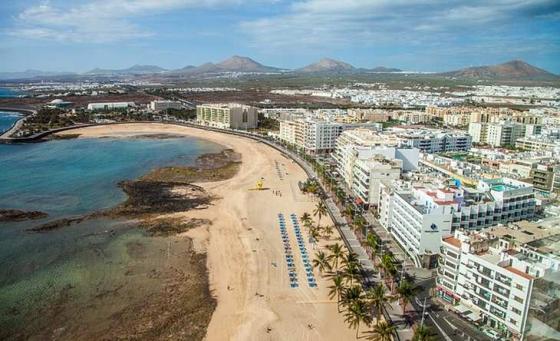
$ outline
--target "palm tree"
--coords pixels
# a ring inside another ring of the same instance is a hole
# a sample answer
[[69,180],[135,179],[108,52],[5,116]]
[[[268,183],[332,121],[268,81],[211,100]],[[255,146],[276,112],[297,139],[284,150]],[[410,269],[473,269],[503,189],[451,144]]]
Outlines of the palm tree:
[[379,341],[391,341],[396,328],[392,325],[384,321],[377,324],[373,327],[372,331],[368,332],[369,335],[367,337],[368,340]]
[[344,288],[341,294],[341,303],[347,306],[348,306],[357,301],[362,299],[364,297],[364,293],[362,287],[358,285],[354,286]]
[[346,205],[342,213],[342,214],[348,218],[353,219],[355,211],[353,206],[349,204],[347,205]]
[[328,225],[323,227],[323,237],[330,239],[330,238],[334,232],[334,227],[332,225]]
[[356,233],[357,231],[361,235],[363,234],[363,230],[367,223],[367,222],[363,216],[359,215],[357,215],[353,222],[354,232]]
[[345,265],[345,270],[344,268],[343,276],[349,280],[350,281],[350,285],[352,285],[354,280],[360,277],[361,273],[361,265],[356,262],[352,262]]
[[309,213],[305,212],[300,218],[301,222],[305,225],[307,223],[312,221],[311,215]]
[[307,220],[303,223],[305,228],[307,229],[305,230],[309,233],[314,226],[313,227],[313,222],[310,218],[310,220]]
[[329,249],[331,253],[329,257],[330,261],[332,262],[332,266],[336,271],[338,274],[339,264],[340,260],[341,260],[345,257],[345,253],[343,248],[341,244],[339,243],[334,243],[336,244],[329,245],[328,248]]
[[345,287],[343,281],[344,280],[342,276],[338,274],[336,274],[332,279],[333,283],[332,285],[328,287],[330,291],[329,292],[329,298],[332,299],[337,296],[337,307],[339,314],[340,312],[340,305],[342,292],[344,291]]
[[368,324],[370,323],[370,317],[367,311],[366,306],[363,301],[359,300],[349,305],[347,310],[344,315],[345,317],[345,322],[349,323],[350,327],[356,329],[356,338],[358,338],[359,330],[359,326],[361,322]]
[[381,260],[380,265],[383,271],[384,276],[385,275],[389,274],[394,271],[395,267],[394,261],[394,257],[389,253],[385,253],[381,258]]
[[318,217],[317,227],[321,226],[320,225],[321,218],[327,214],[327,208],[323,202],[324,201],[319,201],[316,206],[315,210],[313,211],[313,215]]
[[406,312],[406,306],[410,303],[412,299],[415,295],[417,288],[412,285],[408,280],[403,280],[400,284],[396,289],[399,301],[403,310],[403,314],[407,313]]
[[382,283],[377,284],[366,292],[366,296],[369,302],[371,308],[375,311],[376,317],[376,323],[380,323],[382,313],[389,305],[394,299],[392,296],[387,295],[386,288]]
[[331,268],[328,259],[327,255],[322,251],[318,251],[315,255],[315,257],[312,262],[313,263],[313,267],[317,268],[321,274],[326,271],[330,271]]
[[313,244],[314,249],[315,247],[315,245],[318,240],[319,240],[320,236],[321,236],[319,227],[310,226],[309,228],[310,228],[309,232],[311,240]]
[[371,233],[367,235],[366,240],[366,244],[370,249],[372,259],[375,259],[377,248],[378,250],[379,244],[379,239],[375,234]]
[[432,337],[432,332],[429,327],[423,326],[419,326],[415,329],[412,341],[430,341],[434,340],[433,335]]

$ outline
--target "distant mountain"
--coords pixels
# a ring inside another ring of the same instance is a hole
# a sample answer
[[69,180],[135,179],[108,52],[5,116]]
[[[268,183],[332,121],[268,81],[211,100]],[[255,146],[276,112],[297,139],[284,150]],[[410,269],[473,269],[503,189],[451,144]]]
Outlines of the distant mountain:
[[68,72],[53,72],[29,69],[21,72],[0,72],[0,80],[16,80],[21,79],[44,78],[60,76],[70,76],[75,74]]
[[370,72],[385,73],[402,72],[402,70],[397,68],[390,68],[382,66],[379,66],[369,70]]
[[241,56],[233,56],[216,64],[212,63],[206,63],[196,67],[188,67],[176,71],[189,73],[192,74],[219,73],[228,72],[262,73],[275,72],[281,71],[279,68],[263,65],[250,58]]
[[148,74],[159,73],[167,71],[167,70],[158,66],[154,65],[135,65],[131,67],[124,69],[103,69],[97,68],[89,71],[84,74],[88,75],[137,75]]
[[454,77],[465,78],[488,79],[505,80],[503,79],[522,80],[548,80],[559,79],[560,77],[540,68],[531,65],[521,60],[514,60],[502,64],[487,66],[471,67],[449,72],[443,73],[441,75]]
[[299,69],[295,70],[296,72],[307,73],[346,73],[355,71],[356,69],[355,67],[347,63],[340,61],[328,58],[323,58],[323,59]]

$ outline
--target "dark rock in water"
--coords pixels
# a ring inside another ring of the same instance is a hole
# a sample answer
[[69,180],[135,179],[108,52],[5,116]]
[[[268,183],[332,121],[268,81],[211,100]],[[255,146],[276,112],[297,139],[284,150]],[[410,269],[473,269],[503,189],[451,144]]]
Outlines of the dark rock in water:
[[155,219],[147,219],[140,224],[140,227],[144,229],[152,236],[170,236],[185,232],[193,228],[204,225],[210,225],[212,221],[205,219],[192,219],[186,220],[179,218],[159,218]]
[[88,219],[89,216],[84,216],[72,218],[66,218],[60,219],[40,225],[36,227],[29,229],[29,231],[38,232],[46,232],[79,223],[87,219]]
[[127,216],[143,214],[160,214],[186,211],[210,204],[213,198],[202,188],[198,186],[181,183],[139,180],[135,181],[123,181],[118,184],[128,196],[128,200],[109,212],[110,215],[123,216]]
[[11,209],[0,209],[0,222],[15,222],[20,221],[40,219],[48,217],[48,214],[43,212],[37,211],[26,211]]

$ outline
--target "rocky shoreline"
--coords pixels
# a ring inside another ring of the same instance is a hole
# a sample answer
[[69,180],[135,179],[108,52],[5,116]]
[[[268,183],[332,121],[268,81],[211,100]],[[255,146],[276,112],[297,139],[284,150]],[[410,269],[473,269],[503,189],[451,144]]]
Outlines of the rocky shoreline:
[[[148,227],[151,235],[167,234],[171,231],[186,232],[185,226],[196,226],[200,225],[177,220],[168,221],[164,224],[156,223],[161,215],[183,212],[195,209],[203,209],[209,206],[215,198],[205,191],[202,187],[191,184],[195,182],[201,183],[205,182],[227,180],[236,174],[240,166],[240,156],[230,148],[218,153],[205,154],[198,157],[194,166],[157,168],[136,180],[121,181],[118,185],[127,195],[126,201],[111,209],[92,213],[83,216],[59,219],[28,229],[32,232],[47,232],[79,223],[88,219],[103,218],[116,218],[137,219],[141,220],[140,227]],[[29,215],[38,214],[42,212],[27,212]],[[26,212],[20,211],[22,216]]]
[[0,209],[0,222],[17,222],[29,220],[33,220],[42,219],[48,217],[48,213],[37,211],[27,211],[12,209]]
[[[191,229],[202,226],[210,226],[212,221],[204,219],[192,219],[181,217],[175,213],[209,207],[216,198],[199,186],[191,183],[224,180],[234,177],[240,166],[240,156],[232,150],[225,150],[219,153],[200,155],[193,167],[166,167],[153,170],[136,180],[122,181],[117,185],[127,194],[127,200],[113,208],[77,217],[68,217],[39,225],[27,230],[34,233],[49,233],[61,228],[67,228],[96,219],[120,219],[131,222],[153,240],[149,242],[131,244],[127,250],[129,257],[139,263],[133,266],[125,265],[125,276],[134,280],[113,290],[105,291],[100,290],[100,296],[91,298],[90,304],[102,308],[96,313],[104,316],[96,327],[90,329],[87,324],[80,328],[75,327],[79,322],[60,319],[64,314],[53,314],[54,311],[63,312],[70,308],[70,300],[56,301],[45,307],[44,318],[51,322],[43,328],[31,332],[23,331],[18,336],[26,338],[35,336],[49,338],[55,334],[60,340],[83,339],[150,339],[203,340],[217,302],[210,291],[206,255],[195,251],[191,238],[180,234]],[[137,302],[123,305],[118,314],[111,313],[109,318],[102,313],[108,311],[112,301],[126,302],[126,290],[137,290],[138,276],[142,276],[140,280],[161,285],[161,289]],[[137,272],[145,259],[148,245],[159,245],[156,249],[151,246],[152,260],[164,257],[166,266],[156,267],[146,272]],[[69,328],[50,329],[64,324]],[[28,212],[29,217],[39,214]],[[172,245],[171,259],[168,249]],[[66,294],[70,295],[71,287]]]

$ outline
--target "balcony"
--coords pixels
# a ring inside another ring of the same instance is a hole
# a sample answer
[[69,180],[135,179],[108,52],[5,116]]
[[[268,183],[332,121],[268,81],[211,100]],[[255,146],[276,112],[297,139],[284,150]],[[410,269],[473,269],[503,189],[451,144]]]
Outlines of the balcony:
[[477,270],[479,273],[489,278],[492,278],[492,271],[489,270],[481,267],[478,267]]
[[497,281],[505,285],[510,286],[512,281],[511,278],[510,278],[497,274],[495,278]]
[[495,296],[494,296],[491,301],[493,303],[505,309],[507,309],[508,304],[507,301],[499,299]]

